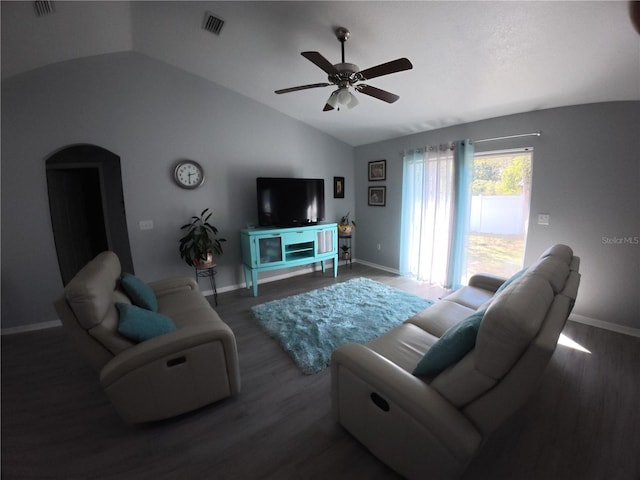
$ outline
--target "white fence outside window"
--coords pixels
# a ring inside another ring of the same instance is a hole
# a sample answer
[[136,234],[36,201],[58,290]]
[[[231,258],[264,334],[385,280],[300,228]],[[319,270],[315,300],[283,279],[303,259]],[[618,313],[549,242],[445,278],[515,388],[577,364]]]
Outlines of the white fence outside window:
[[472,196],[472,201],[470,217],[470,231],[474,233],[499,234],[502,235],[525,235],[528,209],[524,195],[479,195],[477,196]]

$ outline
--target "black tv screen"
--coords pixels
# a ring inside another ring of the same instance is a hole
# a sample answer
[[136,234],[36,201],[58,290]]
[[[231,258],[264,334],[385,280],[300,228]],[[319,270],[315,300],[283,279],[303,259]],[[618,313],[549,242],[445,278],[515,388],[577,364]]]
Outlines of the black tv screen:
[[278,178],[260,177],[256,179],[257,189],[258,219],[260,226],[269,226],[284,227],[316,224],[325,219],[324,179],[284,178]]

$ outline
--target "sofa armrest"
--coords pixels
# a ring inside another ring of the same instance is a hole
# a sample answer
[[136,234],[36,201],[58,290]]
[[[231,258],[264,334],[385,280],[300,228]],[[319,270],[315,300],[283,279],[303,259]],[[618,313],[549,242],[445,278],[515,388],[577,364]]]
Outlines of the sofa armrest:
[[474,287],[486,290],[495,293],[498,289],[507,279],[503,277],[487,273],[473,275],[469,280],[468,285]]
[[233,333],[229,327],[221,321],[211,325],[201,325],[185,327],[140,343],[122,352],[107,363],[102,369],[100,375],[101,384],[106,387],[114,383],[119,379],[134,370],[170,356],[179,356],[183,352],[191,348],[217,341],[222,342],[227,360],[228,368],[232,370],[229,376],[233,383],[239,383],[239,378],[236,343]]
[[331,363],[332,373],[332,399],[335,413],[339,418],[339,377],[341,368],[345,368],[361,379],[379,395],[390,403],[398,406],[426,429],[453,455],[464,462],[468,462],[479,446],[482,440],[481,435],[465,416],[429,385],[364,345],[358,344],[348,344],[338,348],[333,354]]
[[200,290],[194,279],[189,277],[174,277],[166,279],[150,282],[148,284],[153,290],[156,296],[160,296],[186,290]]

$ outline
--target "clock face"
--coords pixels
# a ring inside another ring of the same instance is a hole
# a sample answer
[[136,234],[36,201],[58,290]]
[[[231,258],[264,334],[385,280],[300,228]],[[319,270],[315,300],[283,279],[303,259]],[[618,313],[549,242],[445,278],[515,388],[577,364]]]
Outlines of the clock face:
[[188,160],[190,161],[182,161],[177,164],[174,173],[174,178],[178,185],[184,188],[191,189],[195,188],[203,184],[205,179],[203,169],[197,162]]

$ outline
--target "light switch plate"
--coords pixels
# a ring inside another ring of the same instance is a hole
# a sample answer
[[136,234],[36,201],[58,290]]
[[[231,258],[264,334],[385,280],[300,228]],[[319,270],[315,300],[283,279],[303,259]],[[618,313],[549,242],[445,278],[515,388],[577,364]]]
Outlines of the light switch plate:
[[540,225],[549,225],[550,215],[548,214],[538,214],[538,222],[536,222]]
[[139,222],[139,226],[140,230],[150,230],[154,228],[154,225],[153,220],[144,220]]

